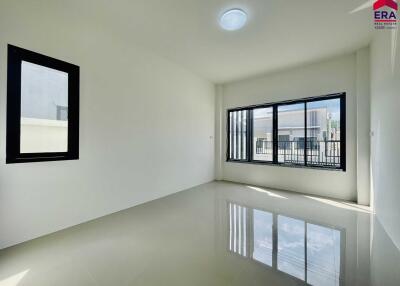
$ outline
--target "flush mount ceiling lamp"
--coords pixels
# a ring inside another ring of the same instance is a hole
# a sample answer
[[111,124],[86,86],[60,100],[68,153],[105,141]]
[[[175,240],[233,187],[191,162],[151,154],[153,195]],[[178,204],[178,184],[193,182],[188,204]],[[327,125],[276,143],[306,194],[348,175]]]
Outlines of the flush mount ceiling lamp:
[[224,30],[233,31],[241,29],[246,23],[247,21],[247,15],[243,10],[235,8],[236,9],[231,9],[223,13],[219,20],[220,25]]

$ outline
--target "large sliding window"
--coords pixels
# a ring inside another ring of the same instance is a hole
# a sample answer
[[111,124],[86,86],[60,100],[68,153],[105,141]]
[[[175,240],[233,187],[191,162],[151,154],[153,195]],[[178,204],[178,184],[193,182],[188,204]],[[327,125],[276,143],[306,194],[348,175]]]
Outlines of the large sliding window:
[[227,160],[236,162],[259,163],[292,166],[314,167],[345,170],[346,166],[345,123],[345,93],[297,100],[228,110],[228,125]]

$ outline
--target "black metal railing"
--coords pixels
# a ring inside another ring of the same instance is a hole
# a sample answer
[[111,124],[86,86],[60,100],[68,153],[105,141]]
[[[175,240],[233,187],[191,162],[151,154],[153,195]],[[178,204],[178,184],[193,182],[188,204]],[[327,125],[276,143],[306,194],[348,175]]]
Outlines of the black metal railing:
[[278,162],[281,163],[300,164],[304,164],[304,142],[300,141],[278,141]]
[[272,155],[273,151],[273,142],[263,138],[258,138],[256,141],[256,154],[261,155]]
[[[339,168],[340,166],[340,140],[320,140],[311,139],[307,141],[307,165],[314,166],[319,166]],[[302,140],[278,141],[278,163],[299,164],[305,164],[305,148],[304,139]],[[272,155],[273,151],[273,142],[264,138],[257,138],[256,142],[255,151],[256,156],[262,157],[264,155]]]

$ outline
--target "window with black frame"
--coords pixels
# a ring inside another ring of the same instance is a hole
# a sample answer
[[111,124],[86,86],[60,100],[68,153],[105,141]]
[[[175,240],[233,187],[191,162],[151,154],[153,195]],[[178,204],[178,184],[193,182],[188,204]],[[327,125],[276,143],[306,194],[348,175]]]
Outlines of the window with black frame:
[[8,76],[7,99],[7,134],[6,163],[14,163],[78,159],[79,155],[79,67],[59,60],[17,47],[8,45]]
[[345,93],[332,95],[248,107],[249,108],[233,109],[228,111],[228,155],[227,160],[240,162],[273,164],[287,166],[318,167],[322,168],[346,170],[345,123]]

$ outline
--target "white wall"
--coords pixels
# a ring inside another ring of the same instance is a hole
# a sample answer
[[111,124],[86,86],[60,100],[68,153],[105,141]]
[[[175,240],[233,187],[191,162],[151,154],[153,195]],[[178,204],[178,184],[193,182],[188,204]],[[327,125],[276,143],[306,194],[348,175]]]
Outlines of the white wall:
[[370,107],[370,59],[370,48],[365,48],[357,51],[356,56],[357,69],[356,74],[357,118],[357,195],[357,203],[365,205],[370,205],[371,198],[370,197],[370,127]]
[[[0,249],[39,236],[191,187],[214,179],[214,85],[172,63],[132,44],[133,34],[119,39],[114,31],[107,30],[107,23],[91,22],[87,19],[95,19],[95,15],[84,15],[68,1],[1,0],[0,6]],[[12,44],[79,65],[81,69],[80,150],[80,161],[69,161],[5,165],[6,83],[7,42]]]
[[[217,157],[220,162],[217,166],[217,178],[231,181],[258,185],[348,200],[356,201],[358,196],[357,189],[357,89],[368,89],[368,83],[364,76],[357,77],[357,70],[364,70],[357,65],[364,65],[370,59],[364,55],[357,57],[355,53],[301,67],[231,83],[222,86],[222,92],[217,93],[217,103],[221,102],[217,117],[222,119],[217,127],[217,137],[222,138],[221,147],[216,149]],[[230,108],[258,104],[275,102],[329,94],[347,92],[347,172],[326,170],[306,169],[259,165],[225,162],[226,139],[226,110]],[[364,132],[368,138],[369,128],[365,128]],[[364,156],[368,159],[370,154],[363,152]],[[369,203],[368,198],[364,200],[365,205]],[[363,190],[368,196],[369,190]],[[365,177],[369,180],[368,171]]]
[[389,31],[384,31],[376,31],[371,48],[371,125],[373,134],[371,143],[372,167],[372,183],[374,202],[374,208],[378,219],[389,236],[400,251],[400,167],[400,152],[399,148],[400,136],[400,118],[399,120],[400,108],[400,41],[399,36]]

